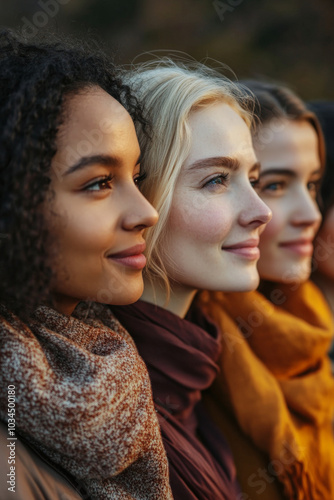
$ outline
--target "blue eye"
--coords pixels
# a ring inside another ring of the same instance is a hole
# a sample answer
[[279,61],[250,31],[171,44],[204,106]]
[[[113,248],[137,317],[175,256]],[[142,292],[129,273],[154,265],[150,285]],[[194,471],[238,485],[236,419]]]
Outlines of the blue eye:
[[266,190],[276,192],[283,189],[285,187],[285,183],[283,182],[274,182],[268,184],[263,187],[263,190]]
[[228,173],[220,174],[211,179],[205,183],[203,187],[209,187],[214,186],[212,187],[221,186],[226,186],[229,180],[229,176],[230,177]]

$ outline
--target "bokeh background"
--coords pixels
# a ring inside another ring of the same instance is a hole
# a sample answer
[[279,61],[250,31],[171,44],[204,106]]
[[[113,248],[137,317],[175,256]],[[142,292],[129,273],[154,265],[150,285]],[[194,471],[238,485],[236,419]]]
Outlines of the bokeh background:
[[[107,50],[117,54],[117,62],[130,63],[139,54],[149,51],[165,50],[185,52],[197,60],[203,60],[208,57],[225,63],[232,69],[238,78],[251,77],[266,77],[289,84],[305,99],[334,99],[334,0],[183,0],[0,0],[0,24],[16,28],[32,38],[41,30],[69,33],[85,38],[89,36],[104,43]],[[140,60],[144,60],[148,56],[141,56]]]

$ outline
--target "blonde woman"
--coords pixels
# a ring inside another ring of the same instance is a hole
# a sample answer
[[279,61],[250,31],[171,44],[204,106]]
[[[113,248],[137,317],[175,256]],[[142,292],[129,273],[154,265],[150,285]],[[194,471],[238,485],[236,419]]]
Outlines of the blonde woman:
[[201,289],[236,291],[254,289],[258,283],[257,269],[259,234],[271,217],[270,211],[257,195],[252,186],[258,179],[259,166],[253,150],[250,131],[251,115],[249,108],[251,101],[229,81],[203,67],[192,69],[179,66],[167,60],[159,63],[158,68],[148,64],[128,78],[133,90],[144,107],[152,125],[151,130],[152,146],[139,129],[140,144],[144,153],[142,165],[147,176],[141,190],[161,215],[155,230],[146,232],[148,264],[142,300],[130,307],[114,307],[114,312],[128,329],[133,337],[150,373],[155,403],[170,466],[170,479],[174,497],[181,500],[236,499],[242,498],[237,482],[232,456],[221,433],[200,404],[202,392],[210,386],[217,375],[220,350],[219,332],[214,324],[199,311],[195,322],[189,321],[185,317],[197,291]]

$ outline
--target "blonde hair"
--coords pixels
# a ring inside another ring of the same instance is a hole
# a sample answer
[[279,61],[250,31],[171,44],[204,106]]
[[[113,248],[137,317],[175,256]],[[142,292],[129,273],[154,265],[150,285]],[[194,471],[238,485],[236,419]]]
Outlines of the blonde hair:
[[182,167],[190,152],[191,140],[191,132],[188,122],[190,113],[218,102],[228,104],[243,118],[249,128],[252,124],[253,99],[235,84],[215,70],[211,69],[200,63],[175,63],[167,57],[159,60],[139,65],[127,75],[126,81],[139,101],[151,126],[149,136],[137,123],[137,131],[143,158],[141,163],[143,170],[147,176],[142,185],[142,192],[159,213],[159,220],[156,226],[148,229],[146,233],[147,251],[147,265],[145,273],[152,284],[157,279],[165,285],[167,302],[170,294],[170,285],[163,260],[164,229],[168,220],[176,182]]

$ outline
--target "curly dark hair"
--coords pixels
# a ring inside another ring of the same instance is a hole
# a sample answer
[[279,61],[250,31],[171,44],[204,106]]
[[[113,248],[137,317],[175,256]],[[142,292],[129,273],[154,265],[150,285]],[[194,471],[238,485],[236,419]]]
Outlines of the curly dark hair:
[[52,271],[48,263],[48,244],[50,236],[44,220],[41,208],[50,188],[50,165],[56,151],[56,138],[59,127],[63,123],[67,97],[78,93],[82,90],[97,85],[121,103],[129,112],[133,119],[145,125],[141,109],[136,99],[122,80],[122,75],[107,55],[89,44],[57,38],[28,41],[9,29],[1,29],[0,34],[0,167],[1,171],[0,198],[0,300],[19,312],[24,314],[50,299],[50,282]]

